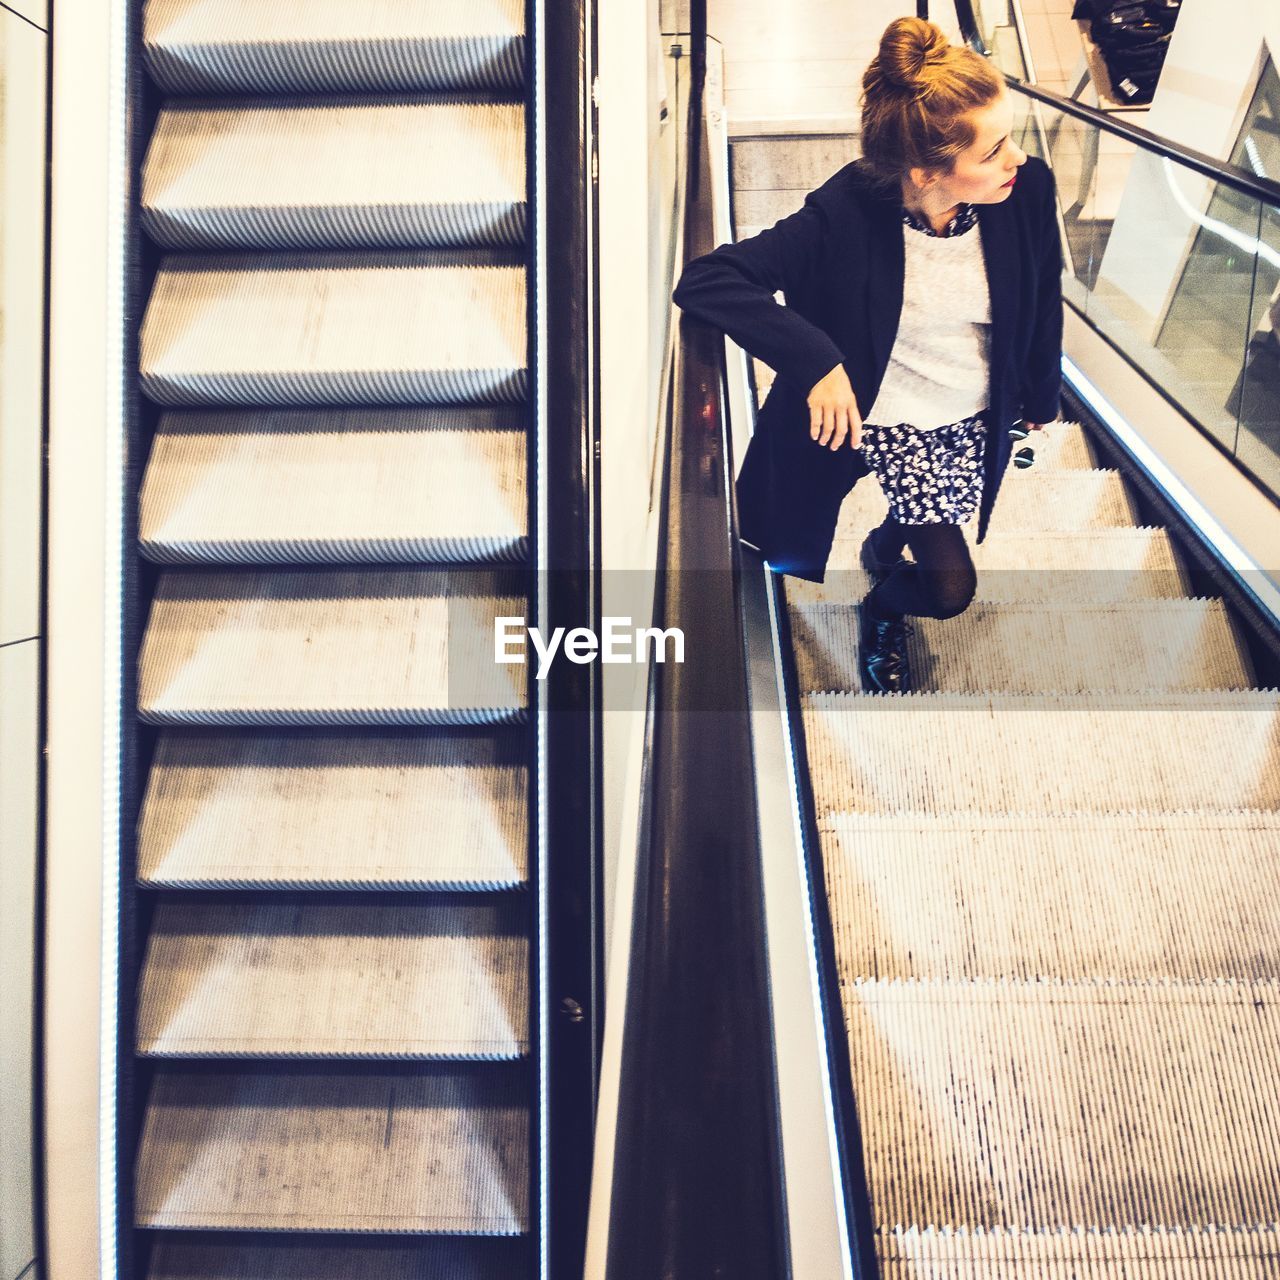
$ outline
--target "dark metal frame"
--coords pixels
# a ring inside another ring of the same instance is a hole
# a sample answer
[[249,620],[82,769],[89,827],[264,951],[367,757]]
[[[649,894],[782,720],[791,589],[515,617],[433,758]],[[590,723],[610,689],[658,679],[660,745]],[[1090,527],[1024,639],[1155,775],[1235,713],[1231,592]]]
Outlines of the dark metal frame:
[[[532,963],[533,1117],[545,1106],[549,1148],[544,1151],[534,1130],[530,1191],[549,1268],[543,1279],[581,1275],[585,1248],[600,1043],[603,934],[601,682],[597,663],[553,664],[542,691],[529,666],[528,701],[534,725],[530,738],[530,883],[546,885],[545,933],[535,900]],[[526,133],[531,229],[546,221],[545,278],[555,283],[545,300],[547,332],[538,333],[537,275],[528,292],[534,406],[546,404],[545,422],[533,421],[530,474],[551,487],[545,545],[539,544],[538,495],[530,485],[529,524],[533,566],[547,567],[530,585],[545,592],[546,614],[536,625],[598,628],[600,613],[599,429],[595,338],[598,328],[592,306],[591,273],[595,272],[593,149],[596,133],[589,70],[594,66],[595,8],[591,0],[526,1],[526,75],[531,117]],[[538,94],[545,95],[546,207],[537,209],[535,114]],[[541,20],[545,66],[537,66],[535,30]],[[546,989],[542,991],[538,957],[546,951]],[[539,737],[546,739],[546,760],[539,761]],[[540,1204],[544,1168],[549,1201]],[[537,700],[545,692],[545,724]]]

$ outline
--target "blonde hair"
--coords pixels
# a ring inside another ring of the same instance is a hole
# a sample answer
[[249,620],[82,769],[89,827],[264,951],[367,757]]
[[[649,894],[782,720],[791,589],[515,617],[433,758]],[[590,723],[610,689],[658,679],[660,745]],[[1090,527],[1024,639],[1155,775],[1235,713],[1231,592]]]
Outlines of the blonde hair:
[[965,115],[999,97],[1004,81],[983,56],[970,48],[951,45],[938,25],[916,17],[902,17],[891,23],[883,33],[878,50],[862,80],[862,147],[865,166],[876,179],[893,185],[912,168],[951,170],[956,156],[972,144],[976,132]]

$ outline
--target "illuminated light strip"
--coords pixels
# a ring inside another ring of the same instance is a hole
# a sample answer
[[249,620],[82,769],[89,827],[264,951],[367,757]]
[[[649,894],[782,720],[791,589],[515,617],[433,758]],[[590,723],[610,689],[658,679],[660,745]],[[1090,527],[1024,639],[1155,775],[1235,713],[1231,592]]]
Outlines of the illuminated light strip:
[[1237,575],[1241,583],[1264,611],[1280,623],[1280,588],[1168,467],[1072,360],[1064,354],[1062,363],[1065,375],[1079,395],[1120,440],[1135,459],[1199,531],[1222,559]]
[[124,596],[123,592],[125,471],[125,350],[126,244],[129,222],[130,180],[127,147],[127,81],[129,65],[129,5],[117,0],[111,7],[108,59],[108,166],[106,258],[106,316],[104,418],[103,705],[100,1005],[99,1052],[99,1280],[116,1280],[119,1275],[117,1106],[119,1013],[121,761]]
[[1174,164],[1168,157],[1162,157],[1167,182],[1175,201],[1188,218],[1206,230],[1247,253],[1261,257],[1275,269],[1280,270],[1280,251],[1260,240],[1236,229],[1218,219],[1210,217],[1193,209],[1173,178]]

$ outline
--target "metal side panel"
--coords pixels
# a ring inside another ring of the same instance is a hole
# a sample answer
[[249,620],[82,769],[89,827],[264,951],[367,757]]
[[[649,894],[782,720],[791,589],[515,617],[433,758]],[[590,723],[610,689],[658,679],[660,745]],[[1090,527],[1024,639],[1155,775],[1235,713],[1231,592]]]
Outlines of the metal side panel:
[[329,735],[195,735],[170,731],[159,736],[139,826],[139,877],[152,887],[243,888],[497,889],[513,887],[527,880],[527,781],[523,744],[518,732],[499,735],[435,731],[429,734]]
[[528,1093],[523,1069],[493,1064],[365,1070],[352,1066],[278,1067],[262,1064],[218,1071],[169,1065],[159,1067],[152,1084],[140,1145],[136,1187],[137,1223],[145,1227],[334,1232],[517,1234],[528,1224]]
[[321,897],[275,894],[266,899],[163,898],[153,917],[139,991],[137,1051],[155,1057],[271,1057],[513,1059],[528,1053],[528,982],[527,902],[522,895],[490,895],[478,900],[442,896],[425,903],[419,896],[325,895]]
[[525,665],[495,662],[496,618],[523,616],[527,605],[514,576],[474,571],[359,571],[311,573],[164,573],[156,589],[139,663],[139,713],[152,723],[213,725],[454,724],[512,722],[524,716]]
[[[1102,605],[1068,602],[1059,597],[1056,602],[1010,603],[974,602],[958,617],[946,619],[912,618],[915,634],[908,640],[914,688],[919,691],[1035,693],[1049,691],[1075,692],[1110,690],[1124,693],[1251,688],[1253,683],[1248,656],[1220,599],[1144,600]],[[852,604],[794,604],[791,621],[800,686],[803,691],[860,691],[859,607]]]
[[141,332],[141,383],[146,396],[163,405],[326,405],[521,402],[526,396],[527,354],[525,268],[513,254],[480,250],[405,253],[289,254],[230,257],[173,257],[164,261],[151,294]]
[[329,247],[386,248],[467,245],[521,245],[526,235],[524,104],[443,99],[429,101],[289,100],[225,103],[171,103],[161,111],[143,170],[141,225],[156,242],[169,248],[254,249]]
[[385,0],[377,5],[354,6],[339,0],[286,0],[265,6],[252,0],[147,0],[143,21],[143,49],[149,73],[171,93],[212,93],[372,91],[388,92],[456,88],[519,89],[523,83],[524,7],[522,0]]
[[965,811],[1053,813],[1083,809],[1280,808],[1280,690],[1146,694],[931,694],[885,695],[817,694],[803,698],[803,715],[818,818],[834,811]]
[[162,563],[196,563],[459,562],[527,558],[526,412],[517,408],[430,409],[240,412],[172,412],[164,415],[155,434],[141,493],[140,537],[143,554]]

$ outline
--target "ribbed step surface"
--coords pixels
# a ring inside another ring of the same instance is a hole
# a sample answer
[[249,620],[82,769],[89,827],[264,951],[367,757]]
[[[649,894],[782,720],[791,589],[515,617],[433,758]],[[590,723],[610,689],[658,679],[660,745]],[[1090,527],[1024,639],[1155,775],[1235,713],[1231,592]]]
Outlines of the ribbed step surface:
[[[969,548],[978,576],[976,602],[1027,601],[1099,603],[1150,598],[1177,598],[1187,594],[1188,584],[1178,564],[1169,535],[1163,528],[1144,527],[1065,531],[990,530],[982,545],[969,540]],[[788,601],[861,601],[870,584],[859,563],[865,530],[857,536],[835,540],[823,584],[790,577],[785,579]]]
[[1147,694],[921,694],[899,695],[814,694],[801,699],[808,757],[819,818],[832,811],[945,813],[959,811],[1055,813],[1075,810],[1280,808],[1280,690]]
[[878,978],[980,978],[1247,979],[1280,980],[1276,924],[1280,910],[1280,812],[1240,811],[1229,813],[1146,812],[1027,815],[987,813],[875,815],[834,813],[819,825],[839,966],[847,974]]
[[175,94],[219,93],[431,90],[453,88],[519,89],[523,82],[524,7],[521,0],[382,0],[376,5],[355,6],[340,0],[281,0],[265,5],[253,0],[146,0],[143,23],[143,46],[148,70],[161,87]]
[[[1123,605],[973,604],[956,618],[941,620],[924,617],[911,619],[916,631],[908,640],[913,689],[958,692],[1006,691],[1015,692],[1110,690],[1121,692],[1248,688],[1253,680],[1223,604],[1218,599],[1132,601]],[[792,633],[802,691],[860,691],[859,607],[839,604],[805,604],[792,607]]]
[[160,245],[177,249],[399,248],[518,245],[525,239],[524,107],[518,103],[481,103],[447,99],[431,101],[171,105],[161,112],[143,170],[142,217],[144,228]]
[[329,735],[198,735],[170,732],[159,735],[139,825],[139,880],[152,887],[239,888],[497,889],[514,887],[527,879],[527,784],[523,740],[518,734],[435,730],[431,734]]
[[527,605],[513,576],[462,570],[447,572],[349,572],[208,574],[167,572],[157,585],[139,664],[139,712],[153,723],[221,725],[456,724],[514,721],[524,715],[526,667],[495,662],[495,621],[498,616],[523,617]]
[[[1135,525],[1136,515],[1119,472],[1111,470],[1075,471],[1032,468],[1022,472],[1011,467],[1004,477],[989,525],[990,534],[998,530],[1077,530]],[[836,536],[850,538],[882,522],[889,507],[878,482],[870,475],[854,485],[841,510]],[[976,539],[977,518],[969,523]]]
[[163,405],[386,405],[443,402],[518,402],[526,395],[525,270],[516,258],[500,251],[440,251],[392,254],[286,254],[251,257],[174,257],[164,261],[151,294],[141,334],[141,387],[150,398]]
[[136,1192],[136,1219],[141,1226],[279,1231],[514,1234],[527,1229],[528,1077],[514,1066],[427,1067],[366,1069],[335,1066],[273,1068],[265,1065],[213,1071],[171,1066],[158,1071],[153,1083],[139,1150]]
[[523,410],[506,408],[166,413],[156,431],[141,494],[140,541],[147,558],[166,563],[300,563],[519,560],[527,556],[526,438]]
[[977,1230],[904,1227],[879,1232],[876,1241],[882,1280],[983,1280],[987,1277],[1008,1277],[1012,1280],[1199,1280],[1263,1280],[1280,1276],[1280,1230],[1271,1225],[1228,1228],[1209,1226],[1194,1228],[1141,1227],[1100,1231],[1072,1229],[1039,1232],[1017,1229]]
[[843,981],[853,1074],[873,1213],[878,1225],[1056,1228],[1066,1223],[1089,1231],[1117,1223],[1185,1227],[1219,1224],[1273,1224],[1280,1220],[1280,1097],[1272,1085],[1280,1071],[1280,990],[1274,982],[1205,984],[1157,983],[879,982]]
[[528,1245],[524,1240],[498,1238],[478,1239],[450,1238],[378,1243],[329,1237],[320,1246],[308,1240],[260,1236],[247,1241],[241,1236],[228,1241],[226,1233],[193,1233],[178,1240],[164,1234],[154,1245],[147,1280],[371,1280],[507,1280],[527,1273],[530,1265]]
[[429,903],[374,899],[275,895],[267,900],[215,901],[161,900],[153,918],[139,992],[137,1048],[143,1055],[169,1057],[323,1057],[513,1059],[528,1051],[528,958],[523,899],[493,895],[478,901],[441,898]]

